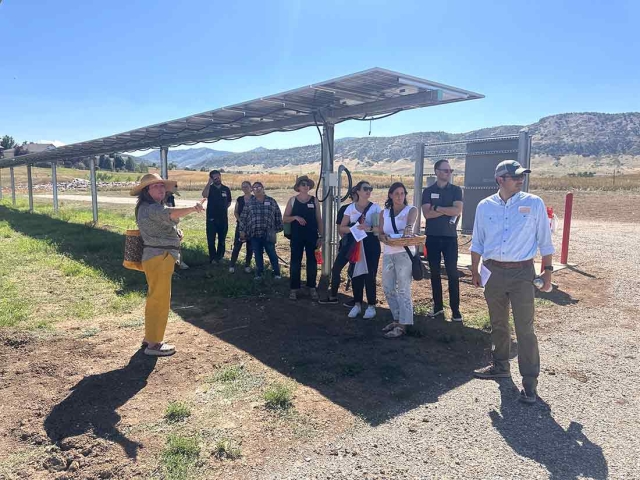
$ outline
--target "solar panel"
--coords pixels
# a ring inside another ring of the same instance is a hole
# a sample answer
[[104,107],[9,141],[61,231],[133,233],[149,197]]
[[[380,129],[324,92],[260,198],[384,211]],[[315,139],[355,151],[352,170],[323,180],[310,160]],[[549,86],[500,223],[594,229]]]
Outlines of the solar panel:
[[480,94],[380,68],[373,68],[368,70],[281,93],[129,131],[98,139],[63,146],[54,150],[30,154],[11,159],[0,159],[0,168],[38,162],[45,162],[117,152],[131,151],[223,140],[229,140],[281,131],[291,131],[327,122],[335,124],[354,118],[365,119],[410,109],[455,102],[483,98]]

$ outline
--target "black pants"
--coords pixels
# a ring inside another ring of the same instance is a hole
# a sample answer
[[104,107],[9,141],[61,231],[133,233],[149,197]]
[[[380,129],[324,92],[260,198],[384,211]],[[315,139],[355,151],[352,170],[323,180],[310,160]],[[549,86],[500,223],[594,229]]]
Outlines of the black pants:
[[236,228],[233,247],[230,263],[234,267],[236,263],[243,244],[247,246],[246,247],[245,266],[250,266],[251,261],[253,253],[251,243],[249,239],[245,242],[241,242],[239,238],[240,231],[237,225]]
[[336,298],[341,281],[341,273],[344,268],[349,262],[349,261],[344,254],[342,249],[340,249],[337,255],[332,267],[331,280],[331,286],[329,296],[331,298]]
[[[224,257],[226,237],[228,230],[228,220],[221,221],[208,218],[206,225],[206,230],[209,254],[209,260],[220,260]],[[216,237],[217,235],[218,243],[216,248],[216,246]]]
[[441,260],[443,256],[448,280],[450,306],[454,315],[459,313],[460,300],[459,285],[459,280],[457,267],[458,257],[458,248],[457,237],[435,236],[427,236],[426,243],[428,264],[430,268],[434,307],[434,311],[438,311],[443,309],[443,297],[441,277]]
[[312,288],[316,288],[317,268],[317,263],[315,255],[315,251],[317,242],[317,237],[313,238],[307,238],[303,237],[297,238],[292,235],[291,242],[290,277],[290,287],[293,291],[301,288],[301,271],[303,254],[306,254],[306,286]]
[[366,257],[368,273],[366,275],[362,275],[352,278],[352,282],[354,298],[355,303],[362,303],[364,291],[366,290],[367,303],[372,306],[376,305],[377,301],[376,292],[376,279],[381,251],[380,243],[378,238],[372,234],[368,234],[366,238],[363,240],[363,244]]

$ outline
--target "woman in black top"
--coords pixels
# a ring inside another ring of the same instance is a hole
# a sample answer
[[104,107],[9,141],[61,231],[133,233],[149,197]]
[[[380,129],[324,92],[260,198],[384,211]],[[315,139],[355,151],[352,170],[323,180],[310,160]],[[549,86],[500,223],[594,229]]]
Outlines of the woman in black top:
[[237,198],[234,210],[234,215],[237,221],[233,247],[229,270],[230,273],[234,273],[237,260],[243,243],[246,244],[245,269],[244,269],[246,273],[251,273],[251,268],[250,266],[253,253],[250,240],[244,242],[240,241],[239,235],[240,231],[238,223],[246,202],[250,200],[252,196],[252,187],[250,181],[242,181],[241,188],[244,195],[240,196]]
[[306,252],[307,284],[311,298],[317,301],[318,295],[316,290],[317,264],[315,254],[315,250],[321,246],[323,228],[319,203],[317,199],[309,194],[310,190],[314,187],[315,182],[306,176],[302,176],[297,179],[294,190],[299,193],[288,201],[283,217],[283,223],[291,223],[291,243],[290,278],[290,300],[296,300],[298,291],[301,287],[301,270],[303,253]]

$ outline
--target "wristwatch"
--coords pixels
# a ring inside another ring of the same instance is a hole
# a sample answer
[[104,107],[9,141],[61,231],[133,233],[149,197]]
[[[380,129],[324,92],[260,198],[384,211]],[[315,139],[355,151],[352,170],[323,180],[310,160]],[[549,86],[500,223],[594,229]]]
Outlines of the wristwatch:
[[544,265],[544,270],[547,271],[553,272],[554,270],[554,269],[553,265],[546,265],[545,267]]

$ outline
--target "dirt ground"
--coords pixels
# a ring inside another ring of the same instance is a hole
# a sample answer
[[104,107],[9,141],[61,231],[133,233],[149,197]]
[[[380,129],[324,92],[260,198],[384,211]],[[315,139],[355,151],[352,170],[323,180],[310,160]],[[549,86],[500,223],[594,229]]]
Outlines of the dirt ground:
[[[375,320],[347,320],[344,306],[321,306],[304,297],[295,303],[286,299],[287,285],[274,285],[272,295],[253,298],[218,298],[206,296],[206,282],[216,271],[210,267],[191,268],[174,281],[173,312],[166,336],[179,348],[176,356],[156,360],[145,357],[137,348],[142,335],[142,324],[105,316],[92,321],[99,333],[84,337],[85,321],[58,325],[55,335],[0,330],[0,479],[32,479],[163,478],[159,459],[168,433],[176,430],[162,418],[169,400],[185,400],[193,406],[193,419],[180,428],[197,433],[203,444],[224,434],[242,446],[239,460],[219,460],[207,449],[197,468],[202,478],[547,478],[632,478],[639,468],[636,442],[619,453],[622,440],[637,441],[639,405],[637,364],[638,312],[638,278],[621,283],[618,271],[631,261],[637,270],[638,254],[632,248],[639,230],[640,195],[576,193],[571,260],[578,266],[555,275],[556,289],[537,300],[539,341],[545,355],[541,385],[553,385],[563,396],[542,388],[562,424],[578,416],[597,448],[572,457],[572,450],[559,445],[567,468],[545,443],[565,439],[563,432],[522,441],[508,435],[520,424],[539,420],[551,430],[558,426],[549,420],[549,405],[524,412],[507,410],[503,395],[501,416],[514,415],[511,427],[492,418],[493,423],[474,423],[475,416],[487,417],[485,402],[496,402],[493,382],[471,381],[470,372],[490,359],[489,331],[477,327],[487,312],[481,290],[471,287],[467,271],[461,273],[462,312],[470,325],[458,325],[442,319],[428,321],[421,309],[412,334],[395,342],[384,339],[379,331],[391,318],[379,283],[378,292],[382,305]],[[294,412],[283,416],[265,409],[255,389],[225,399],[213,393],[209,379],[227,365],[240,365],[260,386],[278,380],[295,384]],[[486,439],[516,470],[493,470],[500,462],[476,449],[477,459],[469,461],[467,440],[482,443]],[[399,465],[388,460],[389,449],[417,443],[418,436],[428,442],[428,455],[403,457]],[[427,309],[430,305],[429,281],[413,284],[414,303]],[[601,362],[618,362],[621,376],[589,364],[583,355],[590,351]],[[544,192],[543,197],[562,216],[563,193]],[[195,304],[180,283],[203,290],[202,300]],[[460,437],[450,438],[461,416],[467,416]],[[469,406],[467,393],[471,387],[484,389]],[[617,252],[606,264],[598,255],[602,252]],[[606,337],[596,329],[607,318]],[[629,244],[623,256],[618,247]],[[592,396],[580,406],[582,395]]]

